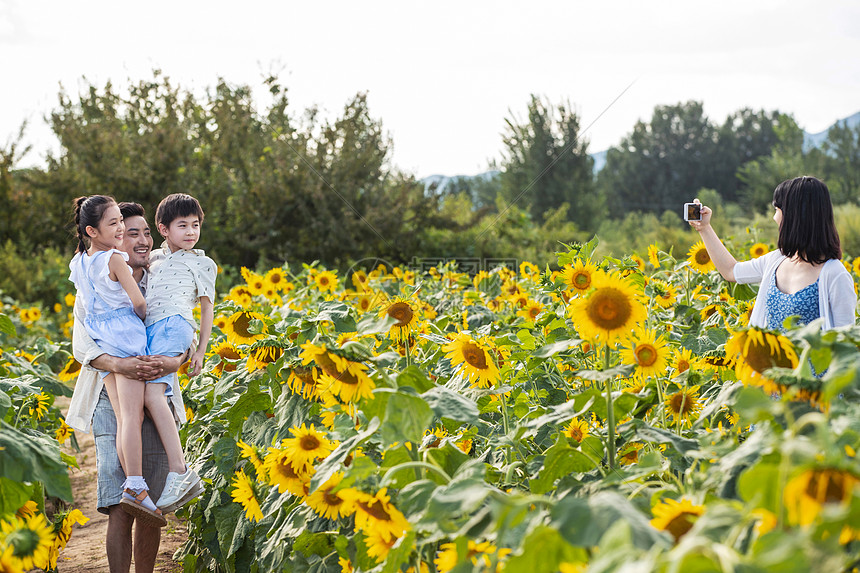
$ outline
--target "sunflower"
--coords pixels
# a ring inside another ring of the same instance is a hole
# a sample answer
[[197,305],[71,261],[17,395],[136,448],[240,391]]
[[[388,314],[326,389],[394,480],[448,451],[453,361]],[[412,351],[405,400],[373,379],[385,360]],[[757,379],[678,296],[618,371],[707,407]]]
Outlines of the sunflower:
[[631,254],[629,257],[636,265],[637,269],[641,272],[644,272],[645,268],[645,261],[639,256],[635,254]]
[[238,365],[235,363],[243,358],[244,354],[237,349],[231,344],[225,340],[213,346],[208,356],[218,355],[220,359],[219,363],[213,367],[212,372],[220,377],[223,372],[234,372]]
[[778,333],[755,328],[733,332],[726,344],[726,354],[728,358],[735,360],[736,377],[750,385],[764,387],[765,391],[769,393],[781,392],[781,388],[763,374],[772,367],[796,368],[798,364],[798,356],[790,340]]
[[332,292],[336,291],[338,281],[337,276],[333,271],[323,271],[317,273],[314,277],[314,283],[319,291],[323,292],[327,291]]
[[383,562],[387,557],[390,551],[400,538],[395,536],[386,537],[380,532],[375,530],[371,530],[364,533],[364,541],[367,548],[367,554],[371,557],[378,563]]
[[669,498],[664,502],[662,501],[652,508],[654,518],[649,523],[658,530],[670,532],[676,542],[691,529],[698,518],[704,514],[706,508],[701,505],[695,505],[688,499],[682,498],[680,502]]
[[263,464],[263,460],[265,457],[265,453],[258,447],[254,445],[250,445],[240,440],[236,443],[239,448],[241,457],[250,461],[254,468],[258,479],[265,479],[265,470]]
[[252,372],[261,369],[265,369],[267,365],[275,362],[283,355],[284,349],[282,345],[275,340],[268,340],[255,343],[249,350],[248,354],[247,371]]
[[715,304],[708,304],[700,311],[700,315],[702,322],[706,322],[706,321],[715,315],[724,316],[721,305]]
[[369,278],[367,272],[362,269],[354,271],[351,276],[351,281],[357,291],[363,291],[368,290],[369,282]]
[[856,257],[853,261],[851,265],[852,268],[848,270],[853,270],[856,275],[860,275],[860,257]]
[[55,528],[58,542],[61,548],[67,544],[72,534],[73,525],[85,525],[90,520],[78,509],[73,509],[63,516],[58,528]]
[[72,356],[70,356],[66,364],[57,376],[60,381],[65,382],[70,381],[75,378],[79,373],[82,365]]
[[589,424],[584,420],[573,418],[564,431],[564,435],[577,441],[580,442],[589,434]]
[[264,461],[264,468],[269,484],[278,487],[278,491],[282,494],[287,491],[296,496],[304,496],[308,493],[307,488],[314,471],[314,467],[306,466],[298,470],[294,469],[290,455],[288,451],[270,447]]
[[253,272],[249,272],[246,278],[247,286],[249,292],[251,296],[257,296],[263,294],[266,287],[266,281],[265,277]]
[[378,316],[382,317],[389,316],[397,321],[390,329],[389,334],[393,340],[402,340],[409,337],[416,329],[418,324],[418,320],[417,305],[413,306],[408,300],[398,299],[381,309]]
[[754,259],[762,256],[768,253],[768,245],[761,243],[755,243],[750,249],[750,254]]
[[536,301],[532,300],[528,300],[525,306],[517,312],[517,315],[522,317],[528,321],[533,321],[543,312],[544,308],[542,304]]
[[255,333],[251,332],[251,324],[252,320],[263,320],[263,315],[259,313],[245,310],[235,312],[228,319],[224,329],[228,342],[235,346],[246,344],[251,344],[264,336],[264,333]]
[[73,307],[75,303],[76,298],[75,294],[69,293],[64,296],[64,302],[66,306]]
[[306,399],[319,399],[321,388],[317,381],[319,374],[317,367],[308,367],[297,365],[291,368],[287,383],[294,394],[300,395]]
[[295,437],[283,439],[282,446],[287,452],[294,469],[300,470],[318,459],[322,459],[329,455],[336,446],[336,442],[332,442],[322,433],[316,430],[312,423],[308,428],[304,423],[299,427],[291,427],[290,432]]
[[701,273],[706,273],[715,269],[715,267],[707,250],[703,242],[699,241],[692,246],[688,252],[688,257],[687,259],[691,268]]
[[342,496],[355,511],[355,527],[366,533],[376,532],[386,539],[393,537],[400,537],[412,527],[400,511],[395,508],[392,503],[385,487],[372,496],[369,494],[355,490],[342,490]]
[[683,388],[678,391],[667,396],[664,403],[668,413],[672,415],[673,422],[687,425],[697,417],[702,408],[702,404],[699,397],[698,387],[693,387],[689,388]]
[[652,376],[656,377],[665,373],[669,351],[663,338],[655,332],[643,329],[637,329],[631,341],[632,346],[625,346],[621,351],[622,360],[628,364],[633,364],[637,366],[637,376],[641,378]]
[[540,270],[537,266],[532,263],[527,261],[522,261],[519,267],[520,276],[524,279],[528,279],[533,281],[537,279],[540,274]]
[[356,402],[364,398],[373,399],[373,390],[376,386],[372,379],[367,375],[367,366],[361,363],[343,359],[343,371],[330,362],[323,361],[318,363],[322,372],[319,381],[323,387],[336,395],[345,402]]
[[630,465],[638,462],[638,453],[643,447],[643,443],[633,442],[627,442],[619,452],[618,461],[623,465]]
[[250,291],[246,285],[238,285],[233,287],[225,298],[230,301],[234,302],[242,307],[247,307],[251,305],[252,301],[252,296]]
[[675,351],[670,367],[674,370],[676,376],[681,374],[689,370],[699,368],[701,367],[701,362],[693,355],[692,351],[686,348],[680,348]]
[[214,317],[213,327],[223,332],[226,326],[228,317],[221,315],[219,315]]
[[656,305],[662,308],[670,308],[675,304],[677,297],[677,290],[674,285],[654,278],[649,284],[650,287],[653,294],[653,298]]
[[286,275],[282,267],[276,267],[269,270],[263,278],[278,291],[284,291],[284,288],[288,283]]
[[807,526],[812,524],[823,509],[825,505],[832,504],[847,506],[853,498],[855,489],[860,482],[860,478],[854,474],[845,470],[834,468],[816,468],[805,470],[790,480],[786,485],[783,492],[783,500],[788,511],[788,522],[793,525]]
[[258,498],[259,500],[257,491],[258,487],[256,481],[251,479],[243,470],[238,470],[235,474],[232,482],[233,488],[231,495],[234,502],[241,504],[245,511],[246,518],[250,521],[255,522],[259,522],[263,517]]
[[50,550],[55,540],[55,536],[44,515],[39,514],[23,519],[13,515],[8,521],[0,521],[0,547],[6,546],[13,548],[12,557],[18,560],[25,571],[29,571],[36,568],[43,569],[48,568]]
[[763,508],[756,508],[749,513],[756,521],[754,528],[756,534],[760,536],[765,534],[774,529],[777,524],[777,516],[768,510]]
[[29,415],[34,417],[38,420],[41,420],[45,413],[47,413],[50,402],[50,396],[43,392],[37,395],[31,395],[33,402],[29,409]]
[[342,472],[336,472],[324,483],[315,491],[303,499],[304,503],[310,507],[320,516],[329,519],[336,519],[339,517],[345,517],[351,514],[352,509],[339,494],[341,492],[333,492],[344,478]]
[[[467,543],[467,554],[463,559],[471,562],[473,566],[478,565],[479,559],[482,563],[482,571],[489,572],[489,568],[492,564],[492,556],[497,555],[498,560],[511,553],[511,549],[503,548],[499,549],[494,545],[487,541],[478,543],[470,539]],[[440,550],[434,562],[439,573],[447,573],[457,566],[460,561],[456,543],[445,543],[440,546]],[[500,571],[502,567],[500,563],[496,566],[495,571]]]
[[595,276],[599,271],[590,261],[586,262],[578,261],[575,266],[566,265],[562,271],[562,274],[567,290],[580,294],[585,294],[592,286]]
[[628,335],[637,322],[644,322],[646,315],[645,307],[637,299],[635,288],[625,280],[615,275],[601,273],[595,275],[593,283],[595,288],[589,295],[572,301],[568,312],[581,336],[587,339],[595,338],[608,344]]
[[442,347],[453,367],[462,366],[460,370],[468,379],[473,387],[486,388],[494,386],[500,380],[500,374],[489,348],[473,339],[467,334],[462,332],[455,335],[454,340]]
[[649,261],[655,270],[660,267],[659,252],[659,247],[655,244],[651,244],[648,248],[648,255]]
[[55,435],[57,440],[60,444],[64,444],[66,440],[68,440],[71,435],[73,431],[66,423],[65,420],[61,420],[61,426],[56,430]]

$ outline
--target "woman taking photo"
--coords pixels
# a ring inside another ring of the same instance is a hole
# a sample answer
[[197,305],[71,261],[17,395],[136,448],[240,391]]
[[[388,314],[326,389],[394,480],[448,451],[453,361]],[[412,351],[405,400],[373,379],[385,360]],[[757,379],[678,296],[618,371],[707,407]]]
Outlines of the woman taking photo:
[[716,268],[725,279],[732,282],[761,284],[750,319],[750,326],[784,331],[783,321],[790,316],[799,316],[799,324],[806,324],[823,317],[822,330],[854,324],[857,299],[852,278],[841,262],[842,253],[839,236],[835,226],[829,190],[823,182],[816,178],[805,176],[782,182],[776,188],[773,195],[774,219],[779,226],[778,249],[751,261],[737,262],[722,243],[710,224],[712,209],[701,206],[701,221],[690,221],[690,225],[697,230]]

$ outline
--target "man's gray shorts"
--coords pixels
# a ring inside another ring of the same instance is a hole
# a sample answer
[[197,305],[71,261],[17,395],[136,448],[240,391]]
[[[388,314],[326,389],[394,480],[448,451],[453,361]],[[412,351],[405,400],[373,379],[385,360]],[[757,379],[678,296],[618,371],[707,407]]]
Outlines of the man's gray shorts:
[[[120,464],[116,448],[116,438],[117,428],[115,415],[110,403],[106,390],[102,389],[94,414],[92,424],[97,456],[98,485],[97,490],[98,499],[97,504],[98,511],[107,515],[111,506],[119,504],[122,494],[122,485],[126,477]],[[149,494],[154,503],[160,497],[168,472],[168,459],[157,431],[150,418],[144,417],[141,434],[143,447],[142,456],[143,475],[149,487]]]

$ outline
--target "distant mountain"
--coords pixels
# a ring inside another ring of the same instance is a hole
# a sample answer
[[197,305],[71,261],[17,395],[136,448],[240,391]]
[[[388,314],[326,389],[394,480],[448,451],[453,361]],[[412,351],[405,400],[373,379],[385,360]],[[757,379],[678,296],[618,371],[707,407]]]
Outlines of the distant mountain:
[[444,175],[431,175],[418,181],[424,184],[425,192],[436,194],[443,194],[451,188],[460,188],[464,186],[461,183],[476,179],[488,180],[497,177],[501,171],[495,170],[490,170],[473,176],[465,175],[446,176]]
[[[481,178],[488,179],[496,176],[501,172],[494,170],[472,176],[461,175],[457,176],[432,175],[421,180],[427,191],[432,190],[438,193],[442,193],[458,179],[467,180],[474,178]],[[813,134],[803,131],[803,150],[807,151],[821,146],[826,141],[829,130],[836,125],[846,125],[852,129],[860,124],[860,111],[848,117],[838,120],[832,125],[823,131]],[[598,173],[606,164],[607,149],[589,154],[594,159],[594,174]]]
[[851,128],[855,128],[860,122],[860,112],[858,112],[853,115],[843,119],[839,120],[825,130],[814,134],[810,134],[804,131],[803,150],[807,151],[811,149],[820,147],[826,141],[829,130],[836,125],[842,125]]

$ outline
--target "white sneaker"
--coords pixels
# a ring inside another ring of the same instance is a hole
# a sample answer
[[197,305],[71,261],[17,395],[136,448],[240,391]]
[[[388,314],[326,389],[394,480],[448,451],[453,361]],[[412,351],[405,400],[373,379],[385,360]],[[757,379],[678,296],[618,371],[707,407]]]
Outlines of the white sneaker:
[[174,472],[169,472],[167,476],[163,492],[161,496],[156,504],[163,512],[168,513],[174,511],[192,499],[200,495],[203,490],[199,476],[194,470],[188,467],[185,473],[181,474]]

